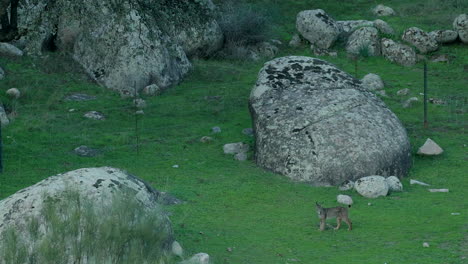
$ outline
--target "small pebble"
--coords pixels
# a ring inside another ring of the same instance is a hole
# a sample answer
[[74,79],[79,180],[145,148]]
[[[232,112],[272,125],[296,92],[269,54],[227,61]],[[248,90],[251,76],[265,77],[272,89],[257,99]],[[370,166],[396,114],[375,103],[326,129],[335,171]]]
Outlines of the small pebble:
[[451,213],[451,215],[460,215],[460,213]]
[[369,202],[368,205],[369,206],[371,206],[373,204]]
[[171,167],[175,168],[179,168],[179,165],[174,165]]
[[428,248],[429,247],[429,243],[425,242],[423,243],[423,247]]

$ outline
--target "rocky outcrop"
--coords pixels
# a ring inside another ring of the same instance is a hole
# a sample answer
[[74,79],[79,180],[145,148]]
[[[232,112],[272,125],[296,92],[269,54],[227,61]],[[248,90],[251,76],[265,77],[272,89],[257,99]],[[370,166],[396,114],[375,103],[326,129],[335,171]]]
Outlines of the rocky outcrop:
[[100,84],[124,94],[133,94],[135,85],[138,91],[153,83],[164,89],[180,81],[192,66],[186,56],[204,55],[220,47],[223,37],[219,27],[215,21],[211,0],[193,1],[155,1],[151,3],[144,1],[113,1],[109,0],[99,1],[79,0],[81,1],[60,0],[51,2],[26,1],[19,8],[19,33],[26,42],[25,51],[31,54],[40,54],[45,50],[67,50],[77,62],[82,65],[88,74]]
[[428,33],[430,37],[432,37],[437,43],[441,44],[445,44],[455,42],[458,36],[458,34],[456,31],[452,30],[435,30],[437,31],[432,31]]
[[378,56],[381,54],[379,34],[377,29],[373,27],[361,27],[353,32],[350,36],[347,42],[346,47],[346,51],[351,54],[357,55],[368,56]]
[[416,53],[412,48],[408,46],[394,41],[390,39],[383,38],[381,41],[382,55],[389,60],[395,63],[405,66],[410,66],[414,65],[417,61]]
[[256,140],[255,151],[255,160],[259,166],[288,177],[294,180],[310,183],[314,185],[338,185],[347,180],[353,180],[372,174],[405,176],[410,166],[410,146],[406,132],[397,117],[387,108],[383,102],[372,93],[363,88],[361,82],[326,61],[308,57],[290,56],[276,59],[266,63],[259,73],[258,80],[250,95],[249,107],[252,116]]
[[310,10],[301,11],[297,16],[296,23],[296,27],[299,33],[312,44],[322,49],[327,49],[331,47],[337,39],[340,33],[340,28],[333,18],[328,15],[324,10],[320,9]]
[[454,30],[458,32],[458,35],[461,41],[466,44],[467,42],[468,44],[468,15],[466,14],[461,14],[454,20],[453,25]]
[[416,27],[412,27],[410,28],[406,29],[402,36],[402,40],[403,40],[409,43],[414,46],[423,54],[434,51],[438,49],[438,44],[435,39],[430,36],[429,34],[422,30]]

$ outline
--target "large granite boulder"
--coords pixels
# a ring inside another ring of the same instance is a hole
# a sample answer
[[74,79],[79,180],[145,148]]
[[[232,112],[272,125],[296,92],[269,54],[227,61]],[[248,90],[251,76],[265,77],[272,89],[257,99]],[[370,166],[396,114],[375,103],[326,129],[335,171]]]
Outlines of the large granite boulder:
[[405,41],[413,45],[414,46],[423,54],[434,51],[438,49],[438,44],[436,40],[427,33],[424,31],[416,27],[411,27],[404,31],[402,38]]
[[382,55],[387,59],[391,61],[400,65],[407,66],[411,66],[417,63],[417,57],[415,52],[412,48],[407,45],[402,44],[386,38],[382,38],[381,43]]
[[[149,214],[143,217],[159,222],[158,230],[149,230],[152,236],[159,236],[160,243],[151,245],[158,248],[161,255],[170,255],[170,246],[173,240],[172,228],[169,219],[161,207],[162,203],[169,204],[178,203],[177,199],[171,198],[155,189],[140,179],[121,170],[109,167],[85,168],[49,177],[0,201],[0,245],[5,245],[8,235],[14,230],[16,234],[17,249],[26,244],[25,254],[31,256],[38,257],[37,247],[43,245],[41,239],[51,238],[51,233],[55,233],[60,244],[55,246],[71,251],[65,253],[67,260],[59,263],[75,263],[77,257],[92,257],[99,253],[83,246],[80,253],[73,251],[74,244],[81,239],[87,239],[87,235],[103,234],[109,230],[95,230],[104,216],[114,213],[118,201],[127,205],[120,205],[130,212],[136,208],[129,208],[130,205],[137,206]],[[128,225],[129,233],[136,223],[118,222],[129,220],[124,218],[125,212],[118,213],[123,219],[110,219],[115,226]],[[60,229],[59,225],[67,225],[63,234],[58,234],[49,228],[55,223],[54,228]],[[105,253],[109,260],[114,252]],[[0,254],[0,263],[8,263],[1,259],[4,255]],[[98,236],[91,239],[98,241]],[[92,242],[82,244],[89,246]],[[24,263],[16,259],[16,263]],[[128,237],[124,240],[134,240]],[[95,245],[104,247],[106,245]],[[50,259],[47,263],[52,263]]]
[[454,20],[453,25],[454,30],[458,32],[458,35],[461,41],[466,44],[467,42],[468,44],[468,14],[461,14]]
[[323,49],[328,49],[334,44],[338,37],[340,33],[340,26],[336,23],[334,19],[327,14],[324,10],[320,9],[310,10],[301,11],[297,16],[296,23],[296,27],[299,33],[312,44],[317,47]]
[[361,82],[326,61],[308,57],[296,56],[290,56],[275,59],[266,63],[259,73],[257,82],[251,93],[249,104],[256,138],[255,151],[255,160],[259,166],[298,181],[310,183],[317,186],[338,185],[347,180],[354,180],[372,174],[405,176],[411,164],[410,147],[406,131],[396,116],[373,93],[362,87]]
[[346,51],[351,54],[357,55],[370,56],[379,56],[381,53],[381,46],[379,37],[379,33],[377,29],[373,27],[361,27],[353,32],[350,36],[347,42],[346,47]]
[[25,51],[30,54],[40,54],[45,50],[66,50],[86,71],[94,79],[100,84],[125,94],[133,94],[135,85],[139,91],[153,82],[161,88],[165,88],[180,81],[189,70],[191,65],[187,57],[213,51],[221,46],[223,36],[219,27],[215,20],[211,0],[195,1],[122,1],[57,0],[52,2],[23,1],[19,9],[19,33],[26,44]]

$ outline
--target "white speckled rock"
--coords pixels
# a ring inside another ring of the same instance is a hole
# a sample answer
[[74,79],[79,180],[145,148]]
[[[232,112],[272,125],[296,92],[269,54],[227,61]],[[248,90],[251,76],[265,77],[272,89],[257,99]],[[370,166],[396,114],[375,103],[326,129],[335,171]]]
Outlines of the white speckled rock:
[[275,59],[266,63],[259,73],[257,82],[250,95],[249,106],[255,128],[256,146],[255,160],[259,166],[286,176],[294,180],[306,182],[316,185],[338,185],[347,180],[354,180],[364,176],[376,174],[405,176],[410,165],[410,147],[406,131],[398,119],[377,96],[363,88],[361,82],[326,61],[308,57],[296,56],[290,56]]
[[388,185],[390,193],[391,192],[399,192],[403,191],[403,186],[400,180],[395,176],[390,176],[385,179]]
[[456,40],[458,36],[458,32],[457,32],[453,30],[435,30],[437,31],[432,31],[428,33],[432,38],[436,40],[437,43],[442,44],[452,43],[452,42],[456,41]]
[[249,148],[249,145],[241,142],[236,142],[238,143],[232,143],[226,144],[223,146],[223,150],[225,154],[235,154],[248,152]]
[[358,193],[365,197],[370,198],[376,198],[381,196],[385,196],[388,194],[389,188],[388,184],[383,176],[368,176],[366,177],[361,178],[355,182],[355,188]]
[[350,180],[346,180],[346,181],[342,183],[339,187],[339,190],[344,191],[350,190],[354,189],[354,182]]
[[341,195],[341,194],[337,196],[337,202],[343,204],[348,205],[352,205],[353,203],[353,201],[351,197],[347,195]]
[[387,6],[385,6],[381,4],[380,4],[371,10],[374,15],[381,16],[391,16],[395,15],[395,11],[391,8]]
[[453,25],[454,30],[458,32],[458,35],[460,39],[463,43],[468,43],[468,15],[466,14],[461,14],[454,20]]
[[327,49],[331,47],[337,39],[340,33],[340,27],[336,24],[335,20],[328,15],[324,10],[320,9],[310,10],[301,11],[297,16],[296,23],[296,27],[299,33],[312,44],[316,45],[318,47],[323,49]]
[[390,39],[382,38],[381,43],[382,55],[387,59],[395,63],[405,66],[410,66],[414,65],[417,61],[416,53],[412,48],[408,46],[394,41]]
[[371,73],[370,73],[366,75],[361,79],[361,80],[363,87],[369,90],[369,91],[373,91],[380,90],[384,88],[384,84],[382,80],[379,75]]
[[423,54],[434,51],[438,49],[438,45],[437,41],[424,31],[416,27],[411,27],[404,31],[403,35],[402,36],[402,40],[406,41],[407,42],[414,46]]
[[362,55],[362,53],[366,53],[367,56],[379,56],[381,53],[381,47],[378,30],[373,27],[361,27],[353,32],[350,36],[347,42],[346,47],[346,52],[357,55]]
[[373,21],[374,27],[378,29],[381,33],[392,35],[395,33],[393,28],[386,22],[380,19],[377,19]]

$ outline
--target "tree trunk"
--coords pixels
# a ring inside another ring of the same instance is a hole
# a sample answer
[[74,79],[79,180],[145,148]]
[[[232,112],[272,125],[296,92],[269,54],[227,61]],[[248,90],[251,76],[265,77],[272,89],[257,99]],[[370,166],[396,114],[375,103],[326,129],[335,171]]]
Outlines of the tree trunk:
[[10,29],[14,30],[16,33],[18,28],[17,25],[18,25],[17,12],[18,4],[19,0],[11,0],[10,18]]

